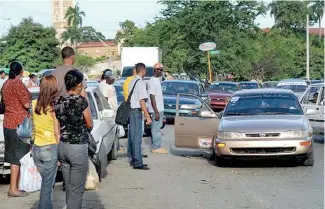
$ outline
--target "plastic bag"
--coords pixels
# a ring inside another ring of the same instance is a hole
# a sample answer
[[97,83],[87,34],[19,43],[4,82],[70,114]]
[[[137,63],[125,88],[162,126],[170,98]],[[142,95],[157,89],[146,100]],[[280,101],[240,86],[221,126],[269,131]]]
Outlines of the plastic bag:
[[123,127],[124,126],[119,125],[118,128],[119,132],[119,136],[120,138],[125,136],[125,131]]
[[33,160],[31,152],[28,152],[20,161],[21,165],[20,169],[20,173],[19,190],[22,190],[28,192],[34,192],[40,190],[41,188],[42,179],[40,174]]
[[33,125],[32,118],[30,117],[25,117],[22,123],[20,124],[19,125],[17,129],[17,134],[19,138],[23,141],[28,144],[30,144],[31,138],[32,140],[33,132]]
[[99,177],[97,173],[96,169],[94,165],[91,161],[90,159],[89,162],[89,166],[88,171],[87,178],[85,186],[86,191],[87,190],[93,190],[99,187],[100,181],[99,182]]

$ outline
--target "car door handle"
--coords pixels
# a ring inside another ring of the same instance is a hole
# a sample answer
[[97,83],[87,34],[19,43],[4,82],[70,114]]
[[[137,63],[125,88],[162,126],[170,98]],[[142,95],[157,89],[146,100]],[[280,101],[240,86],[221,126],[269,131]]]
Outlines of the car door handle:
[[186,125],[183,123],[179,123],[179,125]]
[[316,110],[319,110],[319,108],[316,108]]

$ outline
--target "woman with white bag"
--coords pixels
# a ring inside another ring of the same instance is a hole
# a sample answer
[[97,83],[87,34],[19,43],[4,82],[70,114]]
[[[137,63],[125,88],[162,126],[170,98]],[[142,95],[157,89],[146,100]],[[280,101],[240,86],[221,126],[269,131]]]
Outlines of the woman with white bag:
[[32,116],[34,128],[34,144],[32,148],[32,153],[35,164],[42,178],[40,197],[38,209],[53,209],[52,203],[53,189],[55,182],[58,166],[58,148],[57,144],[59,143],[60,135],[59,124],[54,111],[54,103],[58,93],[58,82],[54,75],[48,75],[43,78],[40,83],[40,91],[38,99],[32,102],[33,112]]

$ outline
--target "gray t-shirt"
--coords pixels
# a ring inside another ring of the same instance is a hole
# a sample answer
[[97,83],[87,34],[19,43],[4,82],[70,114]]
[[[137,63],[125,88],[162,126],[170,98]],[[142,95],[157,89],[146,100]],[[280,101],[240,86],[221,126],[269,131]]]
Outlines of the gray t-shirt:
[[[63,95],[67,93],[65,83],[64,78],[67,72],[68,72],[73,69],[77,69],[73,66],[61,65],[63,66],[59,66],[53,71],[52,75],[53,75],[57,78],[58,82],[59,92],[60,95]],[[84,80],[83,84],[84,88],[87,88],[87,84],[85,80]]]

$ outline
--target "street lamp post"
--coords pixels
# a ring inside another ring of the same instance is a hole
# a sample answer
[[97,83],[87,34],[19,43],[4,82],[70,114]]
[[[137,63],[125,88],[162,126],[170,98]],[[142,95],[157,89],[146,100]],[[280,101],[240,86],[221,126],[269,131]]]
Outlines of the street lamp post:
[[306,78],[309,82],[310,78],[310,74],[309,67],[310,66],[309,61],[309,14],[307,14],[306,21]]

